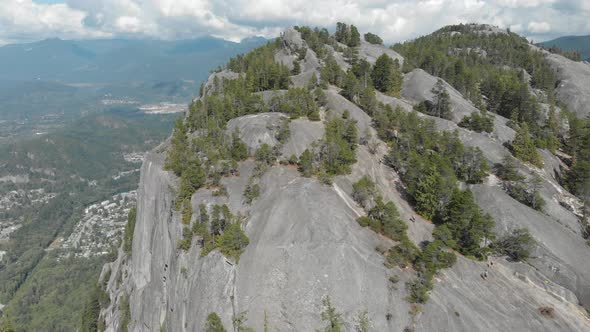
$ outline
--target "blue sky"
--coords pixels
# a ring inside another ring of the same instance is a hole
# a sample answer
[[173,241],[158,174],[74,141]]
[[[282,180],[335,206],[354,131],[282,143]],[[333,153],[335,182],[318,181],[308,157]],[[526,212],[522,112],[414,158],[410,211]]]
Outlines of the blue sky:
[[231,40],[237,40],[251,36],[274,37],[285,27],[297,24],[333,28],[339,20],[357,25],[361,31],[370,31],[378,34],[388,43],[405,40],[429,33],[445,25],[470,22],[487,23],[503,27],[538,41],[550,39],[558,36],[590,34],[590,0],[367,0],[361,1],[341,0],[109,0],[0,0],[0,44],[38,40],[53,37],[66,39],[95,38],[154,38],[169,39],[192,38],[204,35],[211,35]]

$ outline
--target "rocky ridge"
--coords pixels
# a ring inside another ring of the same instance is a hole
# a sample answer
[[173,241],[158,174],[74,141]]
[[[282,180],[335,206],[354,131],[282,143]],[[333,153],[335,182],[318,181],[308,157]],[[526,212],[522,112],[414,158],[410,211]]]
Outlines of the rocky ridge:
[[[409,220],[415,213],[404,197],[397,173],[381,162],[386,149],[384,142],[379,142],[378,153],[372,154],[363,146],[358,147],[356,163],[350,175],[336,177],[332,186],[321,184],[317,179],[301,177],[291,166],[274,166],[260,178],[261,194],[252,206],[243,203],[242,194],[254,167],[251,161],[241,162],[238,176],[221,179],[228,191],[228,197],[214,196],[209,189],[199,189],[191,199],[193,210],[198,210],[198,205],[228,204],[233,213],[241,212],[249,216],[245,227],[250,243],[237,264],[215,251],[201,258],[199,246],[193,245],[187,253],[176,249],[182,234],[181,215],[172,208],[179,179],[163,169],[167,141],[148,155],[142,167],[138,198],[138,211],[131,257],[121,250],[116,261],[105,266],[101,278],[105,278],[111,303],[102,313],[108,331],[117,331],[123,322],[121,305],[128,294],[130,319],[129,329],[133,331],[201,331],[208,313],[217,312],[226,326],[232,326],[232,317],[245,312],[249,326],[261,331],[265,320],[274,329],[282,331],[310,331],[322,325],[320,315],[322,298],[328,294],[343,317],[346,330],[354,330],[359,312],[366,310],[375,331],[401,331],[408,325],[419,331],[527,330],[542,331],[588,331],[590,322],[579,303],[590,305],[590,264],[579,264],[590,252],[580,235],[577,216],[564,206],[565,197],[573,199],[556,181],[554,173],[560,162],[550,154],[544,153],[546,169],[536,169],[520,164],[521,170],[528,174],[539,174],[543,177],[542,195],[548,203],[545,215],[513,200],[491,179],[486,183],[472,188],[480,206],[494,217],[498,235],[526,225],[539,244],[529,265],[497,259],[489,279],[483,282],[479,274],[487,268],[485,263],[459,257],[458,264],[438,275],[430,299],[421,312],[408,313],[413,308],[404,299],[407,295],[402,283],[413,276],[411,269],[387,269],[375,247],[390,241],[360,226],[355,219],[365,213],[351,198],[352,184],[365,174],[372,178],[386,199],[395,202],[403,220],[408,223],[410,238],[416,243],[430,239],[433,225],[419,216],[414,224]],[[508,150],[501,144],[512,139],[514,132],[504,124],[508,120],[496,115],[496,130],[490,134],[479,134],[459,127],[455,124],[464,115],[478,110],[447,84],[453,107],[460,116],[452,121],[433,118],[440,130],[457,130],[465,146],[479,146],[490,163],[497,163]],[[275,145],[273,126],[283,115],[275,113],[263,113],[234,119],[229,124],[228,135],[239,126],[242,139],[252,152],[263,143]],[[432,98],[430,91],[437,79],[419,69],[405,75],[401,99],[379,94],[380,101],[411,111],[413,103]],[[301,119],[290,122],[290,136],[283,148],[283,156],[297,155],[323,135],[323,124]],[[327,108],[340,114],[347,110],[356,121],[359,132],[372,131],[370,116],[340,95],[334,86],[326,90]],[[306,45],[297,31],[289,29],[282,36],[283,47],[274,59],[288,65],[294,51]],[[292,79],[297,87],[319,69],[319,62],[312,50],[308,48],[301,74]],[[380,46],[362,44],[359,56],[370,60],[382,53],[401,59],[399,54]],[[539,307],[554,307],[555,317],[549,319],[539,313]],[[400,287],[392,287],[388,278],[393,274],[400,276]],[[211,87],[212,77],[204,90]],[[223,73],[228,78],[235,73]]]

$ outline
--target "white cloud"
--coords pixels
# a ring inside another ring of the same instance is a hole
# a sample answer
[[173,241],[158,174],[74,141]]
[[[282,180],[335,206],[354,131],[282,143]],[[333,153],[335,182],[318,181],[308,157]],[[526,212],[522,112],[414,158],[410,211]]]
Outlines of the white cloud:
[[497,0],[496,3],[498,5],[507,7],[512,8],[525,8],[538,7],[538,6],[551,4],[557,1],[558,0]]
[[87,28],[83,23],[86,13],[82,11],[76,10],[65,4],[38,4],[30,0],[1,0],[0,11],[0,40],[11,41],[24,41],[49,37],[58,35],[65,38],[84,37],[109,37],[108,33]]
[[145,30],[140,21],[139,18],[130,16],[122,16],[117,18],[115,26],[120,30],[125,32],[134,33],[142,32]]
[[533,21],[528,24],[528,31],[533,32],[531,33],[541,34],[549,32],[551,29],[551,25],[547,22],[539,22]]
[[472,22],[491,23],[537,39],[556,35],[590,33],[590,1],[586,0],[368,0],[362,1],[340,0],[323,1],[313,0],[81,0],[63,0],[63,4],[39,4],[31,0],[0,0],[0,41],[20,41],[58,36],[64,38],[86,38],[116,36],[121,37],[144,37],[169,39],[198,37],[204,35],[213,35],[235,40],[254,35],[276,36],[282,28],[295,24],[301,24],[333,28],[338,21],[353,23],[362,31],[371,31],[377,33],[388,42],[400,41],[429,33],[445,25]]

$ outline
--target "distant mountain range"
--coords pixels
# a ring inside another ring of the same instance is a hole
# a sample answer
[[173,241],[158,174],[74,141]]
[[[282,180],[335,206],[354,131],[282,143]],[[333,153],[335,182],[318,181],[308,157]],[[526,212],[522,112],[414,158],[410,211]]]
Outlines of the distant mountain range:
[[265,38],[247,38],[238,43],[212,37],[204,37],[196,39],[174,41],[113,39],[107,40],[63,40],[55,38],[31,43],[0,46],[0,143],[4,138],[25,135],[38,131],[46,132],[50,128],[77,117],[119,103],[131,102],[138,105],[145,103],[170,102],[184,104],[196,93],[202,81],[208,77],[210,70],[224,64],[229,58],[248,51],[267,42]]
[[548,41],[543,42],[539,44],[547,48],[555,46],[564,50],[569,51],[576,50],[580,52],[581,58],[587,61],[590,61],[590,35],[586,36],[567,36],[561,37]]
[[248,38],[239,43],[232,42],[212,37],[203,37],[198,39],[174,41],[148,40],[125,40],[121,39],[105,40],[72,40],[50,39],[32,43],[7,45],[0,48],[0,80],[54,80],[71,83],[106,83],[140,81],[202,80],[207,77],[209,70],[224,63],[230,57],[247,51],[266,42],[265,38]]

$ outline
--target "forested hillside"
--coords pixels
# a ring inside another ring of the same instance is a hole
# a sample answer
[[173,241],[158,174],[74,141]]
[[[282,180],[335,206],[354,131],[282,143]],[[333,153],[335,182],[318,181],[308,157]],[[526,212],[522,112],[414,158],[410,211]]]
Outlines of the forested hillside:
[[582,61],[580,60],[590,61],[590,36],[566,36],[539,43],[539,45],[553,53],[561,54],[575,61]]
[[[4,198],[0,205],[0,217],[3,235],[0,241],[0,302],[6,306],[3,310],[17,330],[73,330],[79,323],[78,314],[89,292],[89,287],[100,271],[102,264],[109,259],[106,254],[88,258],[75,256],[75,248],[63,248],[60,243],[68,237],[84,215],[85,208],[91,204],[102,201],[116,194],[136,189],[138,181],[138,161],[128,157],[140,155],[156,145],[167,136],[176,115],[147,115],[132,109],[120,108],[85,117],[54,133],[31,139],[4,145],[0,149],[1,166],[0,175],[4,180],[0,193]],[[116,246],[119,240],[114,237],[112,245]],[[12,183],[11,178],[21,179]]]
[[565,105],[556,100],[555,89],[558,83],[553,70],[545,60],[542,52],[529,47],[527,40],[508,31],[490,34],[482,32],[481,26],[473,25],[447,26],[430,35],[402,44],[396,44],[392,47],[407,58],[403,70],[408,71],[415,67],[421,68],[433,75],[443,78],[481,110],[482,115],[475,118],[466,118],[463,125],[469,127],[484,120],[486,111],[491,111],[511,120],[509,125],[517,131],[518,138],[513,143],[512,149],[515,156],[525,161],[541,166],[540,155],[534,151],[534,147],[547,149],[555,154],[557,150],[568,153],[572,158],[563,159],[570,167],[561,178],[562,184],[583,199],[588,200],[586,192],[590,189],[588,156],[586,152],[589,148],[590,119],[580,119],[568,112]]

